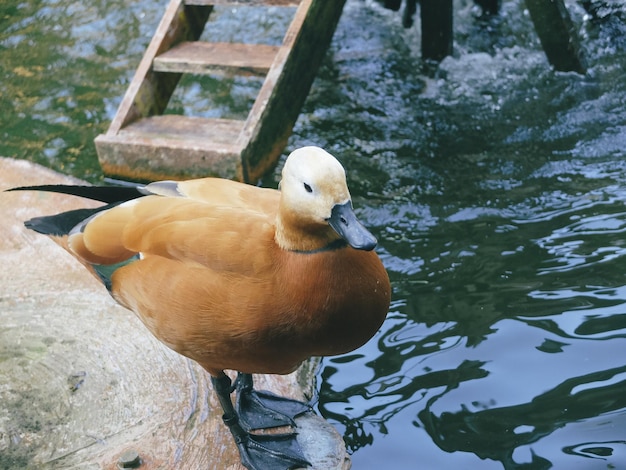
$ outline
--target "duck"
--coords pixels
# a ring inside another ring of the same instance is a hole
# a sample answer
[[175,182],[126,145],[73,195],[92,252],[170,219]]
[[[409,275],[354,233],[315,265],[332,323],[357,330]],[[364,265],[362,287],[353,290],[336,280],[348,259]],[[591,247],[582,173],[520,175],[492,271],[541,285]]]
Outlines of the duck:
[[[61,241],[68,251],[104,284],[115,301],[135,313],[148,330],[163,344],[202,366],[209,375],[223,411],[223,420],[237,446],[243,466],[251,470],[286,469],[310,466],[297,443],[295,417],[311,411],[311,405],[254,388],[252,374],[289,374],[310,357],[340,355],[355,350],[371,339],[382,325],[390,306],[391,288],[388,275],[375,249],[377,240],[355,215],[343,165],[333,156],[318,146],[305,146],[290,152],[282,169],[279,189],[265,188],[219,178],[208,177],[183,181],[158,181],[143,185],[96,186],[46,185],[21,187],[12,189],[50,191],[101,201],[101,206],[33,218],[25,222],[26,227]],[[284,425],[293,431],[260,438],[254,431]],[[224,371],[237,371],[234,383]]]

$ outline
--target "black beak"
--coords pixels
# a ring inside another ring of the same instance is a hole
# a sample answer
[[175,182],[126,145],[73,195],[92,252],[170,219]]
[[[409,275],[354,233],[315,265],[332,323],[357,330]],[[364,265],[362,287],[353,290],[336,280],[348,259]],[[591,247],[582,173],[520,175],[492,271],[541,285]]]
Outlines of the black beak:
[[351,201],[349,201],[344,204],[338,204],[333,207],[328,223],[352,248],[362,250],[371,251],[377,244],[377,240],[358,220],[352,208]]

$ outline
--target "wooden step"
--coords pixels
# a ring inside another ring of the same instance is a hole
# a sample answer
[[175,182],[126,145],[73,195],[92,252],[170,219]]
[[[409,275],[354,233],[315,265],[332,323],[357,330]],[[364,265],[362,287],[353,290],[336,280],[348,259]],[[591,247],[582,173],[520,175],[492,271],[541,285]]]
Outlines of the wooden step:
[[206,145],[207,140],[221,144],[230,145],[236,142],[245,123],[243,120],[222,119],[195,117],[171,114],[151,116],[141,119],[123,128],[118,135],[123,136],[137,136],[143,138],[178,140],[182,141],[179,145]]
[[[345,0],[171,0],[143,57],[106,134],[98,136],[95,141],[99,159],[105,174],[126,179],[153,180],[172,178],[186,178],[212,175],[254,183],[275,166],[286,144],[341,14]],[[163,114],[181,76],[185,73],[206,73],[216,71],[265,75],[265,77],[245,121],[196,118]],[[232,44],[198,43],[214,5],[266,5],[297,6],[280,47],[258,44]]]
[[140,119],[126,126],[115,134],[101,134],[95,140],[96,147],[104,172],[111,175],[119,175],[133,179],[150,181],[168,178],[185,178],[194,175],[216,176],[232,179],[241,179],[241,155],[242,147],[239,141],[245,121],[194,117],[168,114],[152,116]]
[[245,6],[274,6],[297,7],[301,2],[301,0],[186,0],[183,2],[187,5],[205,6],[222,5]]
[[216,43],[197,41],[187,41],[179,44],[154,58],[153,69],[158,72],[166,72],[204,74],[217,72],[224,73],[234,73],[242,75],[255,75],[264,76],[269,70],[280,47],[262,44]]

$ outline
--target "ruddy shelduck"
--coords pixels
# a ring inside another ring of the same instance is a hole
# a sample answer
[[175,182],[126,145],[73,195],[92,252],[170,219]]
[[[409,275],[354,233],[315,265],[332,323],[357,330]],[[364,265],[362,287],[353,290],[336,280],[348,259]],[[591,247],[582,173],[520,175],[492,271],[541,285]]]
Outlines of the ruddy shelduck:
[[[62,238],[69,251],[102,280],[116,301],[136,313],[148,329],[167,346],[199,363],[210,375],[224,412],[223,418],[237,444],[243,464],[250,469],[287,469],[308,465],[292,433],[260,438],[251,430],[287,425],[295,428],[294,417],[310,410],[309,405],[253,389],[251,373],[288,374],[310,357],[342,354],[360,347],[374,335],[385,318],[390,302],[390,281],[374,249],[377,242],[373,235],[358,221],[353,210],[344,168],[332,155],[317,147],[304,147],[293,151],[284,164],[279,191],[216,178],[157,182],[142,186],[36,186],[22,188],[66,193],[103,201],[105,206],[30,219],[25,226],[42,233]],[[232,383],[223,370],[238,370],[236,407],[231,403]]]

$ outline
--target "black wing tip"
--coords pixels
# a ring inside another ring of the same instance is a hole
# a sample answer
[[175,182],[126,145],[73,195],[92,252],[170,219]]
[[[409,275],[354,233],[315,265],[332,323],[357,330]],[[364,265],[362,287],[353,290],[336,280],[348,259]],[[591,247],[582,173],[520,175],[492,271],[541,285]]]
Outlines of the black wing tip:
[[39,217],[34,217],[24,222],[24,226],[29,229],[41,234],[47,235],[58,236],[62,236],[66,234],[62,228],[53,222],[53,216],[41,216]]
[[23,223],[27,228],[44,235],[59,236],[68,235],[72,229],[85,220],[97,213],[112,208],[119,203],[114,203],[95,208],[79,209],[68,211],[53,215],[33,217]]

